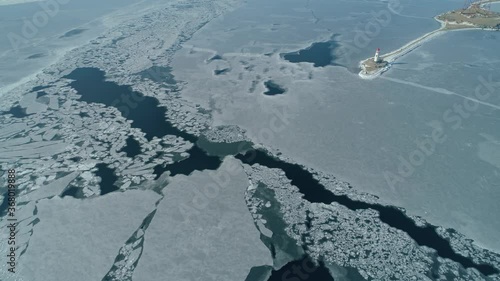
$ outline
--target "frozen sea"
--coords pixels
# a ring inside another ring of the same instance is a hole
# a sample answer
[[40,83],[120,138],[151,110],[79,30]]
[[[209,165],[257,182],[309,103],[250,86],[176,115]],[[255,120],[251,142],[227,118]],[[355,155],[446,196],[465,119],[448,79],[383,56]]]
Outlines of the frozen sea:
[[[0,266],[0,280],[90,280],[116,281],[163,280],[167,274],[183,280],[283,280],[293,276],[288,269],[314,260],[311,277],[350,281],[385,280],[500,280],[500,221],[495,217],[500,211],[500,32],[479,30],[456,31],[440,34],[398,59],[384,75],[368,81],[358,75],[360,61],[372,55],[377,47],[385,54],[441,26],[433,16],[463,6],[463,0],[360,0],[250,0],[170,0],[80,1],[76,0],[8,1],[0,6],[0,58],[0,164],[3,170],[16,168],[18,192],[18,273],[10,274],[4,261]],[[19,46],[12,42],[48,3],[58,3],[56,12]],[[7,210],[3,173],[0,179],[0,229],[7,229]],[[0,257],[9,251],[5,244],[0,244]],[[10,234],[0,230],[1,241]],[[82,260],[82,267],[70,266]]]
[[0,58],[2,62],[1,66],[0,87],[3,92],[22,82],[26,82],[45,67],[60,60],[67,51],[84,44],[96,37],[105,30],[119,23],[122,17],[126,17],[132,10],[141,10],[148,6],[149,1],[129,0],[113,0],[104,2],[92,0],[83,2],[79,1],[55,0],[51,1],[6,1],[9,5],[0,5],[0,23],[2,27],[2,39],[0,43]]
[[[215,124],[236,124],[248,130],[255,142],[274,148],[301,164],[335,175],[362,190],[380,197],[384,203],[406,208],[411,214],[422,216],[434,224],[454,228],[474,239],[478,244],[499,251],[500,245],[496,235],[500,229],[500,222],[494,217],[500,210],[500,176],[498,159],[500,92],[499,60],[500,34],[493,32],[476,30],[451,32],[437,37],[396,62],[392,69],[379,79],[368,81],[360,80],[353,68],[360,60],[370,56],[376,47],[391,51],[440,26],[432,16],[457,7],[459,1],[401,1],[402,9],[396,14],[391,11],[391,22],[364,46],[355,46],[356,33],[347,31],[363,30],[370,14],[388,10],[387,2],[371,1],[333,3],[329,1],[310,1],[306,8],[303,1],[288,1],[285,6],[279,1],[255,1],[211,23],[194,37],[174,59],[174,73],[179,80],[190,80],[185,97],[216,108]],[[334,34],[340,34],[337,44],[356,48],[348,61],[341,46],[336,61],[346,66],[313,67],[309,64],[292,64],[278,57],[263,54],[296,51],[308,47],[314,42],[329,40]],[[443,120],[446,111],[474,96],[475,89],[481,82],[479,77],[495,81],[493,93],[462,121],[459,128],[453,129],[454,122]],[[419,147],[419,143],[431,137],[437,123],[448,138],[414,166],[413,171],[397,180],[395,184],[389,184],[386,174],[399,175],[398,168]],[[286,129],[274,134],[262,133],[263,124],[268,124],[278,106],[286,108],[289,120]],[[271,78],[289,89],[285,95],[270,97],[261,94],[260,80]],[[212,78],[211,68],[223,67],[232,69],[223,78]],[[203,63],[216,53],[227,59],[218,65]],[[241,66],[242,60],[253,67],[253,72]],[[252,83],[259,85],[254,93],[250,91]]]

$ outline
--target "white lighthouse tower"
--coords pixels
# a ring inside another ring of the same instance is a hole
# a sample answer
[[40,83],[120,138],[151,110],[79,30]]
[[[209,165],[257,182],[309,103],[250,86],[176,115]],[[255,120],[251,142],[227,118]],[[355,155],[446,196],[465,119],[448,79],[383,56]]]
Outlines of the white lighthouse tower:
[[380,54],[380,48],[377,48],[376,51],[374,59],[374,62],[377,63],[381,61]]

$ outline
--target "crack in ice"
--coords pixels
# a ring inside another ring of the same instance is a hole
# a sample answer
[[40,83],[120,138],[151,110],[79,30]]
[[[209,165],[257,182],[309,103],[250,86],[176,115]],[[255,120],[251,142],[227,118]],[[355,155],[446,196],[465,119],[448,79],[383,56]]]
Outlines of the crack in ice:
[[406,81],[400,79],[387,77],[381,77],[383,76],[379,77],[379,78],[387,80],[393,82],[406,85],[415,87],[423,89],[437,93],[445,95],[452,95],[460,97],[464,99],[468,100],[496,109],[500,109],[500,106],[469,97],[450,91],[446,89],[442,88],[431,87],[412,82]]

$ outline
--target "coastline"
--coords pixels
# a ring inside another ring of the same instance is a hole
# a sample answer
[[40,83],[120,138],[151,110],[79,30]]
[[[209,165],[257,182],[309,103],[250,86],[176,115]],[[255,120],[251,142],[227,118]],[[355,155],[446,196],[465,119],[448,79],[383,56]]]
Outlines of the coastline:
[[[367,80],[371,80],[379,76],[390,69],[392,65],[396,60],[400,58],[419,47],[426,42],[433,39],[438,36],[450,31],[477,30],[496,31],[496,29],[488,28],[481,28],[474,25],[470,23],[470,27],[467,26],[454,29],[452,28],[447,28],[447,23],[437,18],[442,15],[438,15],[433,18],[442,25],[437,29],[427,33],[409,42],[398,49],[385,54],[381,55],[388,64],[384,67],[371,73],[368,73],[365,68],[365,62],[373,58],[371,57],[360,61],[359,66],[361,69],[358,75],[361,78]],[[500,0],[487,0],[485,1],[480,1],[479,4],[482,5],[486,3],[500,3]]]
[[377,77],[385,72],[390,69],[392,65],[396,60],[414,50],[427,41],[432,39],[437,36],[445,32],[441,32],[446,30],[444,29],[445,23],[435,17],[436,20],[441,23],[441,27],[433,31],[427,33],[407,43],[398,49],[385,54],[381,55],[388,64],[383,68],[372,73],[366,73],[364,66],[364,62],[372,58],[371,57],[363,60],[359,63],[361,70],[358,75],[363,79],[371,80]]

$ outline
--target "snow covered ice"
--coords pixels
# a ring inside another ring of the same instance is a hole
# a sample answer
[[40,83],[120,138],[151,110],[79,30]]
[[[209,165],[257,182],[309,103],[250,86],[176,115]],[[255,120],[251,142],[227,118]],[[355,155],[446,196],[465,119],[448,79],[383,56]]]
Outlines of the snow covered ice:
[[[499,208],[500,156],[499,113],[500,103],[499,34],[480,30],[448,32],[434,37],[398,59],[387,72],[373,80],[360,80],[358,64],[376,49],[393,50],[440,26],[432,17],[457,7],[457,1],[379,1],[281,0],[121,1],[93,2],[50,0],[46,1],[0,1],[0,35],[22,32],[23,17],[29,19],[49,1],[58,1],[60,10],[26,44],[16,49],[8,40],[0,43],[0,168],[0,239],[7,239],[6,194],[7,169],[16,169],[18,233],[16,274],[9,273],[3,258],[0,262],[0,280],[12,281],[61,280],[93,280],[114,281],[151,280],[269,280],[281,269],[307,257],[324,266],[335,280],[500,280]],[[376,14],[390,13],[390,22],[361,46],[355,33]],[[286,59],[288,53],[298,56],[319,41],[327,46],[329,64]],[[423,241],[414,235],[423,229],[438,242]],[[438,134],[442,142],[420,145]],[[1,243],[0,256],[5,257],[9,249]],[[418,154],[425,158],[414,165],[411,159]]]
[[[171,183],[163,189],[164,198],[159,205],[154,220],[145,235],[144,251],[139,264],[134,273],[134,280],[164,280],[165,276],[178,280],[196,280],[203,276],[203,280],[244,280],[253,266],[272,265],[272,260],[269,251],[259,239],[260,232],[255,228],[253,219],[247,208],[244,196],[248,181],[239,162],[228,157],[217,171],[194,172],[191,176],[187,177],[180,175],[173,178]],[[227,179],[219,181],[218,177]]]

